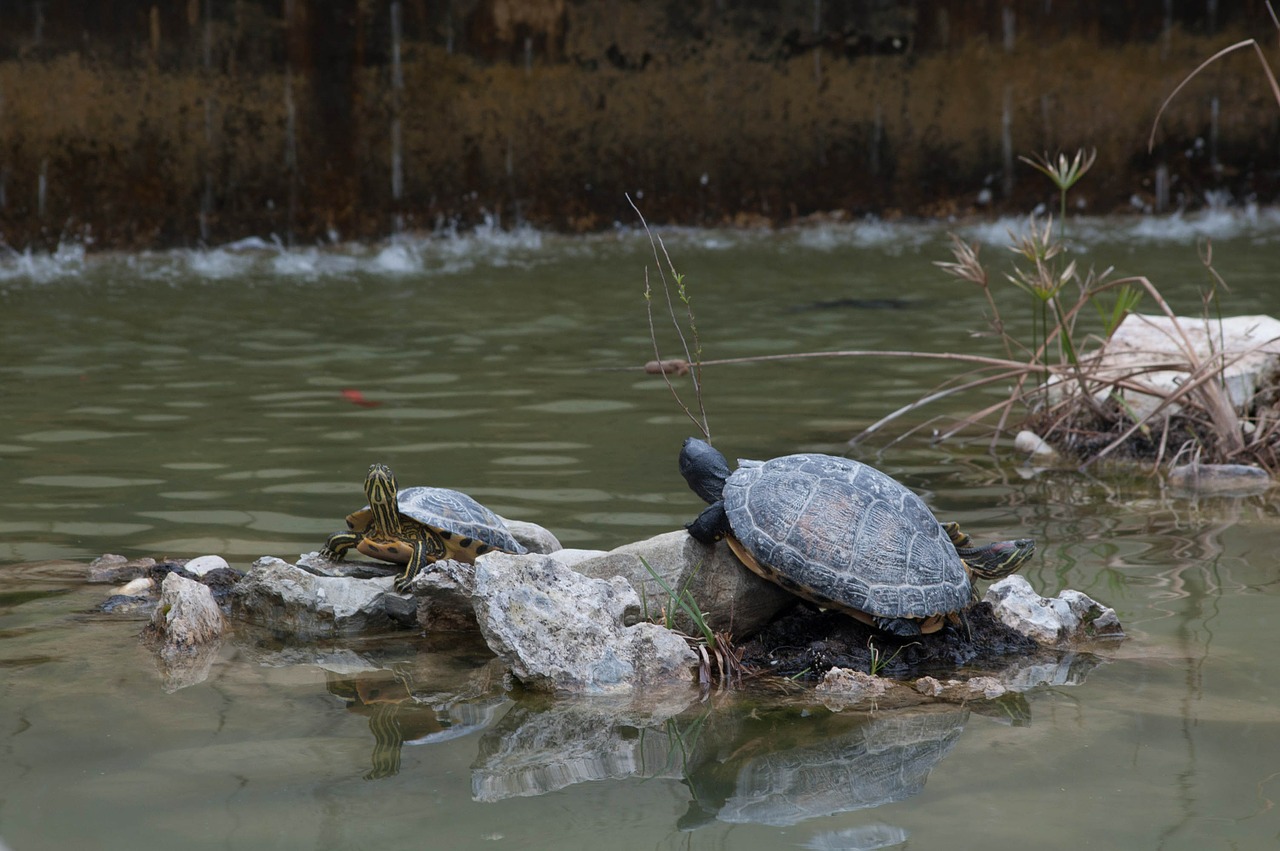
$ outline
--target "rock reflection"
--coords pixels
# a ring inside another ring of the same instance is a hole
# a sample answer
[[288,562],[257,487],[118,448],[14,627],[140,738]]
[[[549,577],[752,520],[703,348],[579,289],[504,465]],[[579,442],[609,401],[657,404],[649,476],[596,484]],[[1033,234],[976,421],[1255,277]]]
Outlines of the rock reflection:
[[472,770],[472,794],[477,801],[495,801],[507,798],[542,795],[579,783],[598,780],[618,780],[634,776],[680,778],[684,767],[673,763],[672,756],[682,744],[682,726],[671,720],[698,699],[696,691],[680,688],[657,700],[602,697],[559,702],[548,698],[521,701],[481,738],[479,753]]
[[472,775],[473,798],[480,801],[538,795],[587,781],[666,778],[684,781],[691,793],[690,809],[679,821],[680,829],[693,829],[712,821],[783,825],[906,799],[920,792],[931,770],[953,749],[969,716],[968,708],[935,705],[887,711],[833,713],[824,708],[785,706],[769,708],[740,701],[722,707],[699,702],[690,708],[692,697],[660,705],[620,706],[608,701],[521,702],[483,735]]

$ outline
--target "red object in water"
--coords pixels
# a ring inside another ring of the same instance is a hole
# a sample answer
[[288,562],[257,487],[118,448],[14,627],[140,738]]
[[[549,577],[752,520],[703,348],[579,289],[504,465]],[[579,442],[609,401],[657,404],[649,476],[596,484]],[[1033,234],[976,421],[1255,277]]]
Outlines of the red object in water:
[[364,407],[377,407],[381,405],[381,402],[366,399],[360,390],[352,388],[341,390],[341,395],[353,404]]

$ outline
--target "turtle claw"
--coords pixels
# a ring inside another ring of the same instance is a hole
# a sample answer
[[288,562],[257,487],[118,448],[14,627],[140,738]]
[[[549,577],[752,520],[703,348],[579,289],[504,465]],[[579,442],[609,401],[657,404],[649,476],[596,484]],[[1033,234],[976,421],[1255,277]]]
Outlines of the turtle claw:
[[922,634],[921,628],[918,622],[909,618],[899,617],[875,617],[874,621],[877,628],[887,633],[902,637],[914,637]]

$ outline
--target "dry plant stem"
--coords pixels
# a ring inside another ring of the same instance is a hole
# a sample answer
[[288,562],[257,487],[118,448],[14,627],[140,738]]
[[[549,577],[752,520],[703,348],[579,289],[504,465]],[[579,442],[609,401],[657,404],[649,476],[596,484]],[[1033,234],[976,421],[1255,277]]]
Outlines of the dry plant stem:
[[[1161,117],[1171,101],[1191,80],[1208,66],[1219,59],[1237,50],[1251,46],[1256,53],[1278,105],[1280,105],[1280,85],[1268,64],[1262,49],[1255,39],[1248,39],[1222,49],[1204,61],[1185,78],[1163,102],[1153,122],[1148,147],[1149,152],[1154,149],[1155,137]],[[1268,2],[1268,8],[1272,14],[1273,21],[1276,21],[1275,14]],[[1280,28],[1280,21],[1276,24]]]
[[[692,332],[695,336],[695,350],[691,351],[671,298],[670,288],[658,252],[659,246],[673,273],[674,267],[661,239],[651,231],[644,217],[628,194],[628,202],[639,218],[650,240],[670,317],[681,345],[686,361],[691,364],[691,376],[698,412],[696,416],[681,398],[666,372],[662,371],[663,379],[681,409],[700,431],[704,438],[710,440],[709,423],[702,395],[700,347],[697,342],[692,310],[686,300],[687,314]],[[652,313],[651,290],[647,267],[645,273],[645,298],[650,334],[656,360],[662,360]]]
[[[1011,379],[1026,376],[1029,369],[1024,365],[1020,368],[1001,372],[996,374],[975,379],[956,386],[939,389],[896,410],[864,429],[852,442],[858,442],[872,435],[882,427],[904,415],[933,402],[947,397]],[[1009,399],[999,405],[1012,404],[1013,399]]]

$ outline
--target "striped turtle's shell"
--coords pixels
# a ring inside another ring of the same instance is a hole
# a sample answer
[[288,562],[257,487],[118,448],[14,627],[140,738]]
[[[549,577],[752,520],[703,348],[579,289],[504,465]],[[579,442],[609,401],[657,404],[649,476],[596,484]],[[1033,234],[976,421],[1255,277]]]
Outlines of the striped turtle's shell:
[[398,511],[403,517],[432,528],[447,538],[469,539],[509,553],[524,554],[527,550],[514,539],[499,516],[466,494],[450,489],[422,486],[400,489],[397,494]]
[[726,482],[723,493],[725,508],[733,534],[770,578],[798,594],[828,606],[883,617],[925,618],[962,609],[971,598],[971,581],[954,545],[922,500],[906,487],[874,468],[849,459],[819,454],[796,454],[762,462],[742,461]]

